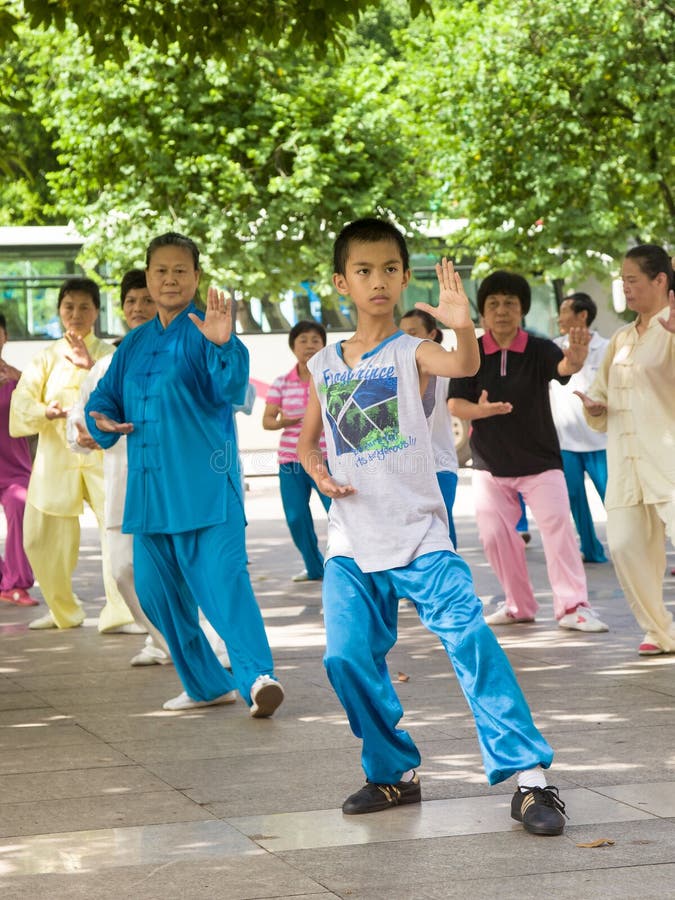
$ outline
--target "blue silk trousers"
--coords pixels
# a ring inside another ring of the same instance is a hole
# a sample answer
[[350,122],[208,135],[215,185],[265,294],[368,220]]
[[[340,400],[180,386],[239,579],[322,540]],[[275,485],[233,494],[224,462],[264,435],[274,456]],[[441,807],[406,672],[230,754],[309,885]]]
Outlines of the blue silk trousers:
[[420,753],[408,733],[397,727],[403,710],[388,673],[385,657],[396,641],[399,597],[411,599],[425,627],[438,636],[453,666],[460,685],[473,713],[485,770],[490,784],[501,782],[521,770],[550,765],[554,753],[532,722],[531,713],[507,658],[484,619],[480,600],[476,597],[469,568],[459,556],[450,552],[432,552],[419,557],[405,567],[364,574],[350,557],[334,557],[325,562],[323,598],[327,645],[324,662],[330,681],[346,712],[354,735],[362,739],[362,763],[367,779],[379,783],[396,783],[404,772],[420,765]]

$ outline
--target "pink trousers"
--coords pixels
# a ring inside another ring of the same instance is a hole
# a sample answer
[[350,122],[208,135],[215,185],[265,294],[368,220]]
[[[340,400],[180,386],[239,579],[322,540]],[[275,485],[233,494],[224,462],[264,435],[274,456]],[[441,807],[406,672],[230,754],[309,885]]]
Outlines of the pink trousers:
[[527,570],[525,544],[515,528],[521,514],[518,496],[519,491],[532,512],[541,535],[549,580],[552,588],[554,612],[556,620],[580,606],[589,606],[585,573],[572,521],[566,484],[562,470],[549,470],[536,475],[513,477],[496,477],[484,470],[474,470],[473,481],[476,516],[481,541],[488,561],[505,591],[507,610],[519,618],[534,618],[538,606]]
[[0,590],[6,591],[16,588],[28,589],[33,585],[34,581],[33,573],[25,553],[23,543],[23,520],[27,489],[25,485],[19,484],[8,484],[0,488],[0,504],[3,506],[7,522],[7,529],[4,559],[0,559]]

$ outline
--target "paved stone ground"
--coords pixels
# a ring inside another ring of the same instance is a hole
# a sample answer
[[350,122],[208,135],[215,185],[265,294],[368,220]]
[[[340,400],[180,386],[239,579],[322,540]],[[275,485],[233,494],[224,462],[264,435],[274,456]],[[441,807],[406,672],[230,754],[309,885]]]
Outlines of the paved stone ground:
[[[338,809],[346,795],[362,784],[358,745],[327,682],[321,662],[323,643],[320,591],[316,584],[292,584],[289,577],[301,567],[286,533],[274,478],[252,478],[247,499],[251,572],[288,700],[272,720],[251,720],[243,703],[179,714],[162,711],[162,702],[181,690],[172,666],[131,669],[127,663],[143,641],[139,636],[100,636],[93,625],[102,600],[95,530],[86,516],[76,588],[91,617],[84,628],[61,632],[30,632],[25,626],[41,610],[0,607],[0,895],[4,900],[129,898],[223,900],[342,898],[369,900],[435,900],[439,898],[651,898],[675,896],[675,657],[640,659],[635,652],[641,636],[619,591],[611,565],[586,567],[592,603],[611,628],[609,634],[589,635],[559,631],[554,622],[537,530],[527,552],[541,610],[536,624],[500,629],[498,633],[527,694],[538,723],[557,752],[551,776],[567,803],[570,824],[561,838],[529,837],[508,815],[513,784],[486,786],[471,718],[440,646],[420,625],[410,604],[401,603],[399,643],[389,656],[390,669],[406,710],[404,722],[421,748],[424,804],[363,817],[344,818]],[[489,603],[498,586],[482,556],[473,520],[468,474],[463,473],[457,503],[460,549],[472,566],[479,594]],[[597,849],[578,846],[600,838],[615,842]],[[668,578],[668,601],[675,604],[675,579]]]

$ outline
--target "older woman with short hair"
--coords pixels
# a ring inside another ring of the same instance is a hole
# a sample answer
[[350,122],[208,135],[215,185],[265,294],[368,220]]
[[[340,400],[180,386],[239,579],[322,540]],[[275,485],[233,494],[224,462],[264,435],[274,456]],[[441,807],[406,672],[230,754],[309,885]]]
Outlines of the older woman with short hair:
[[589,606],[585,575],[572,523],[559,445],[550,407],[549,383],[553,378],[565,383],[571,375],[580,370],[586,357],[589,337],[587,329],[571,329],[569,346],[564,352],[550,340],[531,335],[520,326],[530,307],[531,295],[529,284],[521,275],[499,270],[483,280],[478,292],[478,305],[486,330],[479,342],[481,365],[475,377],[452,380],[450,388],[450,408],[454,415],[472,421],[473,480],[477,523],[486,556],[507,596],[495,612],[485,618],[489,625],[507,625],[533,621],[538,607],[527,571],[525,547],[515,528],[521,514],[518,493],[530,507],[541,534],[553,596],[554,614],[561,628],[592,632],[607,631],[607,626],[598,619]]

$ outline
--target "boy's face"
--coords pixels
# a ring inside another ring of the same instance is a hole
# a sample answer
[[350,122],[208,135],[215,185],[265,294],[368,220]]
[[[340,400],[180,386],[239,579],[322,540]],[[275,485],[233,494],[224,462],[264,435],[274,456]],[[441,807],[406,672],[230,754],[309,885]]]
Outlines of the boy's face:
[[314,355],[325,346],[324,342],[320,333],[315,330],[309,330],[298,335],[294,340],[292,351],[300,363],[305,363]]
[[156,312],[156,307],[155,303],[147,288],[133,288],[128,291],[125,296],[123,306],[123,312],[127,326],[132,329],[148,321],[154,317]]
[[377,317],[391,316],[410,278],[410,270],[405,270],[398,245],[393,239],[373,242],[352,241],[349,248],[344,275],[335,273],[333,277],[334,284],[339,293],[350,297],[359,311]]
[[200,271],[195,269],[193,257],[187,248],[175,244],[157,248],[153,253],[146,271],[147,287],[159,310],[168,313],[178,313],[188,305],[195,296],[199,281]]

